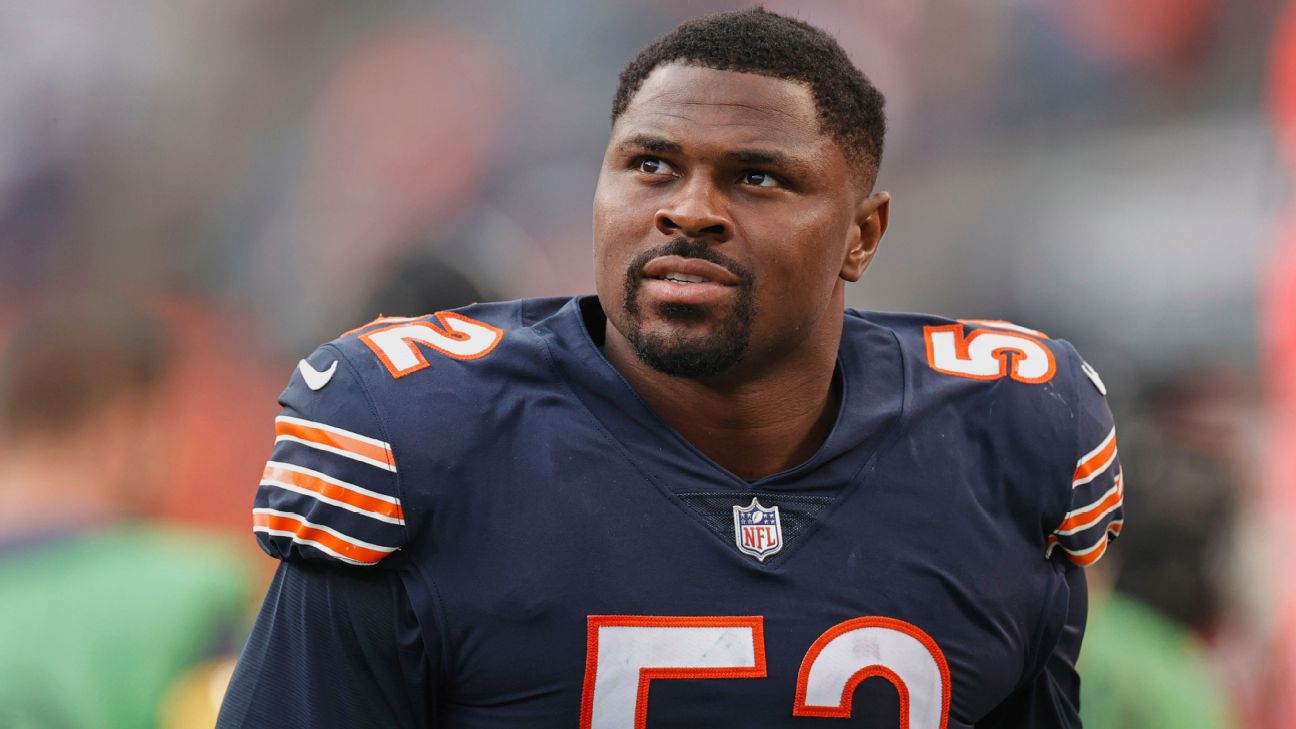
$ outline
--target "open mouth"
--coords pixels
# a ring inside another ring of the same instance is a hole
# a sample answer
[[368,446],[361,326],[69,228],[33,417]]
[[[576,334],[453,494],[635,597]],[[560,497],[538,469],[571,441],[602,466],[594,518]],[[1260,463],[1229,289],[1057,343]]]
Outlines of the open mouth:
[[660,277],[660,280],[670,281],[681,284],[702,283],[706,283],[711,280],[704,277],[672,272]]

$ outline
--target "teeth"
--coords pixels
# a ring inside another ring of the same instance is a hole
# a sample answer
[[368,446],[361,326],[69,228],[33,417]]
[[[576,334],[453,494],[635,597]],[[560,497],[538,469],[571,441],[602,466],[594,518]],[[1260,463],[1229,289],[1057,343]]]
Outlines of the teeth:
[[669,273],[663,276],[664,279],[681,283],[698,283],[707,282],[710,280],[703,277],[678,273]]

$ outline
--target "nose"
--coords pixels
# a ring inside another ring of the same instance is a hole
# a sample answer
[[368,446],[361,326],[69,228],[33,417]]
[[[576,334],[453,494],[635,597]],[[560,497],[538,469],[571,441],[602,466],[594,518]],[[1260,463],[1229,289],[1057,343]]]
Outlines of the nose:
[[662,233],[669,236],[682,236],[698,239],[705,238],[717,243],[723,243],[732,237],[734,228],[719,190],[706,179],[693,178],[692,183],[682,187],[677,195],[670,198],[655,214],[655,226]]

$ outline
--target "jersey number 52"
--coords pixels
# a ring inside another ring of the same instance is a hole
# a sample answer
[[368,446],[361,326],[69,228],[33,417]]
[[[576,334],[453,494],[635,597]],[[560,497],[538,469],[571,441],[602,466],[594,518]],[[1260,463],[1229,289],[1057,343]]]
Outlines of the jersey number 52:
[[[580,729],[642,729],[646,726],[650,683],[653,679],[765,678],[766,670],[762,616],[589,616],[586,663]],[[905,621],[871,616],[844,621],[824,632],[810,647],[799,669],[793,716],[850,718],[854,689],[865,679],[878,676],[894,684],[899,698],[900,729],[946,729],[950,697],[950,681],[947,663],[939,647],[924,631]]]
[[[1026,384],[1041,384],[1052,379],[1056,371],[1056,362],[1052,353],[1040,340],[1048,338],[1043,333],[1008,323],[979,320],[970,320],[956,324],[924,327],[924,335],[928,365],[934,370],[948,375],[979,380],[996,380],[1006,377]],[[965,332],[965,325],[988,325]]]
[[392,318],[395,324],[366,332],[359,337],[377,356],[393,377],[400,378],[431,366],[419,347],[426,347],[452,359],[463,360],[479,359],[490,353],[503,337],[503,330],[486,323],[454,312],[436,312],[435,323],[425,318],[421,319]]

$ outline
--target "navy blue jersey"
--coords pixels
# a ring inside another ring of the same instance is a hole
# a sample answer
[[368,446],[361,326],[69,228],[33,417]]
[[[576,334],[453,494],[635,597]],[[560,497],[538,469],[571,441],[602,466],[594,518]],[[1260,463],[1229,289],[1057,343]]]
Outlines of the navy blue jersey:
[[1081,566],[1098,559],[1122,526],[1122,481],[1112,420],[1099,379],[1066,342],[1006,322],[960,322],[919,315],[847,312],[837,367],[841,401],[832,431],[816,455],[794,468],[749,483],[715,464],[656,416],[601,354],[602,312],[592,298],[484,304],[422,318],[379,320],[321,347],[304,360],[283,394],[275,445],[255,500],[254,528],[263,550],[284,561],[230,689],[220,726],[429,726],[466,728],[810,727],[845,716],[872,728],[1079,727],[1074,666],[1085,609]]

